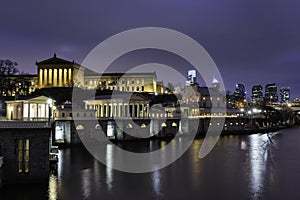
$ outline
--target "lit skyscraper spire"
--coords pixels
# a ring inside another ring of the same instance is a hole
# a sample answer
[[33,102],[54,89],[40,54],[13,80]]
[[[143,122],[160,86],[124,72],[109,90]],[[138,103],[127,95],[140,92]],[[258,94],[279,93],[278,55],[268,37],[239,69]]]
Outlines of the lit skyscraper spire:
[[214,77],[216,76],[213,76],[212,85],[213,88],[218,88],[219,90],[220,85],[219,81]]

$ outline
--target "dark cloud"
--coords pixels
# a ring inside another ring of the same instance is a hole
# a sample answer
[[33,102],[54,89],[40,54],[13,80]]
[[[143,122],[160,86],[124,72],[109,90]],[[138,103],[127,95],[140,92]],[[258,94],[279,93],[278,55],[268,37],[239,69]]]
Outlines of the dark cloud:
[[205,47],[215,61],[221,71],[226,85],[229,90],[233,90],[235,83],[240,82],[245,83],[249,94],[252,84],[265,84],[271,82],[278,83],[279,87],[284,86],[292,86],[292,97],[300,96],[300,89],[298,85],[298,79],[300,60],[300,14],[299,10],[300,2],[292,0],[268,0],[264,1],[258,0],[248,0],[244,1],[234,0],[196,0],[133,0],[129,1],[119,0],[90,0],[84,1],[80,0],[64,1],[55,0],[45,1],[29,0],[25,1],[9,0],[1,0],[0,22],[1,26],[0,39],[0,54],[2,58],[8,58],[18,62],[24,71],[35,72],[34,62],[52,56],[56,52],[61,57],[79,62],[83,61],[84,57],[99,43],[108,37],[119,32],[132,28],[147,26],[154,26],[170,28],[180,31],[192,37]]

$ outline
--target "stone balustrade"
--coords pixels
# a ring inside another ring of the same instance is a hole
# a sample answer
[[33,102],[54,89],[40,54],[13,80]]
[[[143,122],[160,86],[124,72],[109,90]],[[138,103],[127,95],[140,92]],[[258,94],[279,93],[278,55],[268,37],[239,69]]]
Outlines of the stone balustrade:
[[49,128],[51,127],[51,123],[47,121],[0,121],[0,129],[3,128],[11,128],[13,129],[20,128],[24,129],[29,128]]

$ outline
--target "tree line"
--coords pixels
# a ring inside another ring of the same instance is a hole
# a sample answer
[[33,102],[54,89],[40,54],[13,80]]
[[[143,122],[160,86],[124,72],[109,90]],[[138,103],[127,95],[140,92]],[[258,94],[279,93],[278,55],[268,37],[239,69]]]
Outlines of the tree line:
[[30,77],[29,77],[25,75],[29,75],[23,72],[22,72],[17,68],[18,64],[17,62],[14,62],[8,59],[3,59],[5,60],[0,60],[0,96],[7,96],[24,95],[28,95],[30,91],[31,83]]

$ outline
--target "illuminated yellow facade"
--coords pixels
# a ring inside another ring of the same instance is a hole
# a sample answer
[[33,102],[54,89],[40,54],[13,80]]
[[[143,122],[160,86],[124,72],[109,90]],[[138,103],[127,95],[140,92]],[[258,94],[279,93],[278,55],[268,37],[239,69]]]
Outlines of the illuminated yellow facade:
[[81,66],[73,61],[72,62],[59,58],[54,54],[52,58],[36,63],[38,70],[37,84],[37,88],[64,87],[70,87],[74,86],[92,90],[97,88],[109,90],[113,90],[131,92],[143,92],[156,93],[160,94],[164,92],[163,82],[157,82],[157,77],[155,72],[147,73],[105,73],[101,75],[95,73]]
[[36,64],[38,68],[38,82],[37,87],[39,88],[58,87],[68,87],[75,86],[82,87],[84,82],[84,68],[83,68],[78,64],[73,61],[73,62],[68,61],[60,58],[57,58],[55,54],[52,58],[39,62],[36,63]]
[[96,117],[99,118],[148,118],[149,112],[149,107],[150,99],[135,92],[133,95],[122,93],[124,94],[118,94],[113,96],[107,95],[98,96],[91,100],[84,100],[85,105],[85,109],[94,110],[96,111]]
[[95,76],[86,76],[84,77],[85,81],[85,85],[86,89],[93,89],[100,88],[108,90],[114,90],[128,92],[139,92],[160,93],[158,94],[163,93],[163,91],[162,82],[157,82],[156,72],[154,72],[150,73],[105,73],[100,76],[101,75]]
[[30,96],[22,99],[11,101],[6,101],[6,107],[7,119],[10,120],[25,120],[23,121],[42,120],[47,121],[51,115],[50,114],[50,108],[54,105],[54,101],[45,96],[31,97]]

